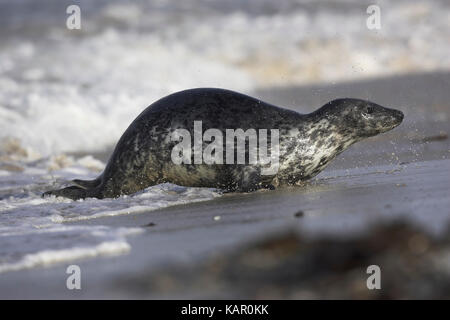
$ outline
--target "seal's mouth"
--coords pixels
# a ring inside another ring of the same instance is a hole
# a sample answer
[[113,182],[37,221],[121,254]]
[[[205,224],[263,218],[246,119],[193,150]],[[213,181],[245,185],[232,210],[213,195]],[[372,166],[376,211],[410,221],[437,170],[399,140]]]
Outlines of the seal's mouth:
[[395,127],[401,124],[404,118],[404,113],[398,110],[393,110],[393,114],[392,116],[394,120],[393,119],[394,127]]
[[404,118],[404,114],[401,111],[393,109],[389,109],[389,113],[385,116],[382,122],[384,129],[383,131],[387,131],[392,129],[396,127],[401,124]]

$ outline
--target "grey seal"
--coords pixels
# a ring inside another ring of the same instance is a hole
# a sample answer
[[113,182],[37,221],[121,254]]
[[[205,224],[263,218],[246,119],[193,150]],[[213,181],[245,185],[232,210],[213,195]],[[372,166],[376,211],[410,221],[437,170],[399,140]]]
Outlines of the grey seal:
[[[88,197],[103,198],[111,198],[134,193],[150,186],[168,182],[184,186],[217,188],[227,191],[251,191],[263,188],[272,188],[282,185],[295,185],[316,176],[338,155],[354,143],[369,137],[391,130],[402,122],[404,116],[401,111],[384,107],[368,101],[350,98],[338,99],[329,102],[317,110],[309,114],[301,114],[295,111],[278,107],[249,96],[229,90],[214,88],[198,88],[181,91],[162,98],[145,109],[129,126],[119,140],[102,174],[94,180],[73,180],[73,186],[45,192],[43,196],[52,195],[70,198],[75,200]],[[261,175],[262,164],[190,163],[175,164],[171,157],[173,148],[179,143],[169,138],[175,130],[182,128],[194,135],[193,121],[202,121],[202,129],[215,128],[224,131],[231,128],[250,129],[277,129],[279,133],[279,166],[276,173],[269,175]]]

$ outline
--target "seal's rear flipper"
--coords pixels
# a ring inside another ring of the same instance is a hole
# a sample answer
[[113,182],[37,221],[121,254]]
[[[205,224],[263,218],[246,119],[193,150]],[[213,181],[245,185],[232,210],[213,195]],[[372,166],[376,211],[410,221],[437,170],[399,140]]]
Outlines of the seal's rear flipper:
[[72,180],[73,183],[80,187],[84,189],[92,189],[96,187],[101,184],[101,179],[99,178],[97,178],[93,180],[86,180],[76,179]]
[[69,198],[73,200],[83,199],[87,197],[87,190],[77,186],[72,186],[61,189],[48,191],[42,194],[42,198],[43,197],[54,195],[58,197],[64,197]]

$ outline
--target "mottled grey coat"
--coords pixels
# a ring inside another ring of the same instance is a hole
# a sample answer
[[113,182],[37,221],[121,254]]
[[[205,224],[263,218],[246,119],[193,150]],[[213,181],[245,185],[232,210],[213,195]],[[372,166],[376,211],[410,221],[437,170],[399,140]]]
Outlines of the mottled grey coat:
[[[44,195],[62,196],[74,199],[89,197],[103,198],[131,194],[152,185],[168,182],[184,186],[213,187],[231,191],[247,191],[287,184],[296,184],[316,175],[325,168],[327,164],[350,145],[360,140],[390,130],[402,122],[403,115],[400,111],[386,108],[370,102],[356,99],[340,99],[331,101],[313,113],[306,115],[271,105],[260,100],[229,90],[209,88],[202,88],[182,91],[172,94],[157,101],[144,110],[131,124],[120,139],[104,171],[97,179],[90,181],[74,180],[75,186],[46,192]],[[225,134],[226,129],[269,129],[279,129],[279,171],[273,175],[261,175],[261,164],[174,164],[171,158],[171,151],[178,141],[171,141],[170,136],[173,131],[180,128],[189,130],[193,138],[193,123],[202,120],[203,131],[212,128],[220,129]]]

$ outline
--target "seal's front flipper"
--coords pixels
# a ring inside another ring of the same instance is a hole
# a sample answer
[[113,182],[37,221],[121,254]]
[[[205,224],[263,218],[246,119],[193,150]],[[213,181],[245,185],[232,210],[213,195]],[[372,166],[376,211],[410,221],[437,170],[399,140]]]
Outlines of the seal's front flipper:
[[96,187],[101,184],[101,179],[99,178],[97,178],[93,180],[86,180],[76,179],[72,180],[73,183],[80,187],[84,189],[92,189]]
[[87,197],[87,190],[77,186],[72,186],[61,189],[48,191],[42,194],[42,198],[43,197],[54,195],[58,197],[64,197],[69,198],[73,200],[83,199]]

